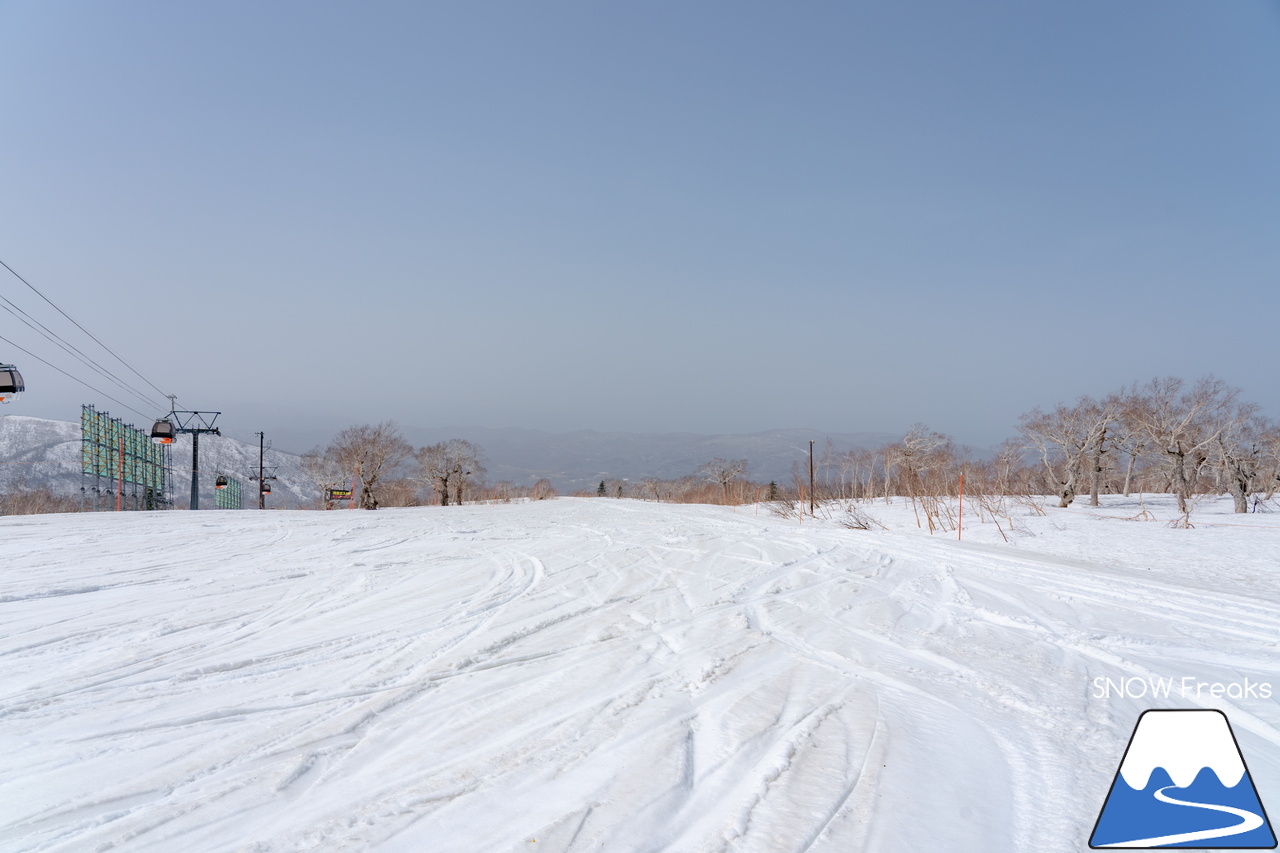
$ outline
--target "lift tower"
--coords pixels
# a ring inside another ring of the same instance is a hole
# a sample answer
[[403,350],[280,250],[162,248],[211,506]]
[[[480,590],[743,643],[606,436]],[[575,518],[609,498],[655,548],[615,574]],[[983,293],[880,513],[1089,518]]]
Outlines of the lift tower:
[[190,510],[199,510],[198,478],[199,472],[198,463],[199,435],[206,433],[221,435],[220,430],[214,427],[214,423],[220,412],[198,411],[171,411],[169,419],[173,424],[173,432],[192,434],[192,466]]

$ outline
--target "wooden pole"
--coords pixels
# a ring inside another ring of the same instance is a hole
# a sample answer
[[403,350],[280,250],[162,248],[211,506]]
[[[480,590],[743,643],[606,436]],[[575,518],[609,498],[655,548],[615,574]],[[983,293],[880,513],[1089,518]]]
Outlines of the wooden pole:
[[963,515],[963,497],[964,493],[963,486],[963,472],[959,476],[959,513],[957,533],[958,542],[962,537]]
[[814,441],[810,439],[809,444],[809,503],[811,516],[815,515],[814,496],[814,468],[813,451]]

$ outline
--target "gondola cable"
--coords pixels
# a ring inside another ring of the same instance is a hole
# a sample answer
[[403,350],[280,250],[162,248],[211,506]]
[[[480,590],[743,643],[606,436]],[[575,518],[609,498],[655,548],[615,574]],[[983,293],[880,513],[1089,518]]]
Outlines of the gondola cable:
[[16,317],[27,326],[58,346],[104,378],[108,379],[124,390],[129,392],[148,405],[155,407],[157,403],[110,372],[87,355],[36,320],[5,297],[0,296],[0,306]]
[[117,399],[51,363],[1,335],[0,340],[56,371],[97,393],[146,419],[154,416],[148,415]]
[[86,329],[79,323],[1,259],[0,266],[2,266],[91,339],[132,371],[136,375],[158,392],[162,396],[169,396],[157,386],[109,347]]

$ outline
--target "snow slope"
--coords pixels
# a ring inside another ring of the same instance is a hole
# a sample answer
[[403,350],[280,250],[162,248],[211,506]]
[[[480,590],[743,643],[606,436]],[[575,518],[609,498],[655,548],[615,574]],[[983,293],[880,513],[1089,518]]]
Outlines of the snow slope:
[[[1280,809],[1280,515],[1230,516],[1218,501],[1198,508],[1193,531],[1121,519],[1136,510],[1118,497],[1100,510],[1025,512],[1006,545],[991,523],[968,526],[963,543],[918,531],[908,506],[867,506],[889,530],[850,531],[831,521],[784,519],[756,509],[663,505],[608,499],[358,512],[138,513],[0,518],[0,849],[8,851],[723,851],[1082,851],[1140,712],[1149,707],[1215,707],[1227,712],[1264,805]],[[1099,696],[1095,678],[1272,684],[1273,698]]]

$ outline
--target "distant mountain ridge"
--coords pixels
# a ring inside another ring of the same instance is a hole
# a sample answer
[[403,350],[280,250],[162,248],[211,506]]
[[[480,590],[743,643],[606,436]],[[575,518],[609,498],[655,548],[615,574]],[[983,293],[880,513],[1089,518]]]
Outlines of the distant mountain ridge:
[[[92,488],[90,479],[83,478],[81,472],[81,424],[16,415],[0,415],[0,489],[24,481],[33,486],[49,486],[56,494],[80,496],[82,487]],[[225,436],[206,435],[201,438],[199,461],[199,487],[201,507],[215,507],[215,478],[219,473],[240,480],[243,506],[256,505],[256,483],[248,479],[257,473],[259,446]],[[273,490],[267,505],[274,507],[295,507],[311,502],[316,492],[302,471],[299,456],[270,449],[266,454],[266,467],[275,469],[277,480],[269,481]],[[177,505],[184,507],[190,503],[191,464],[191,438],[182,434],[172,446],[173,493]]]

